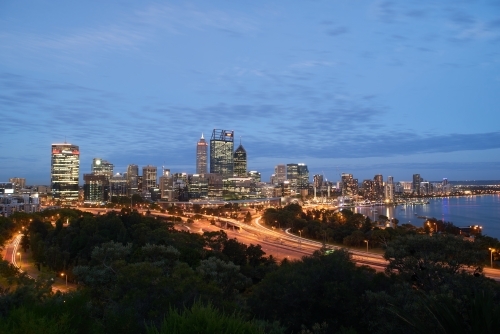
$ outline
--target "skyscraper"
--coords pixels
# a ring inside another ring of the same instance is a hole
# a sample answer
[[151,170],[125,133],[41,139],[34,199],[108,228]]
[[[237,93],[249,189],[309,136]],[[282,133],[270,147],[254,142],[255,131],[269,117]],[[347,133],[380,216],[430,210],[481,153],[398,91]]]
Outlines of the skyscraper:
[[378,200],[382,200],[384,197],[384,191],[383,176],[380,174],[378,174],[374,176],[374,187],[375,199]]
[[297,170],[298,174],[297,183],[297,189],[308,189],[309,187],[309,173],[307,165],[303,163],[299,163],[298,166]]
[[206,174],[207,172],[207,156],[208,144],[205,140],[203,134],[202,135],[197,145],[196,156],[196,173],[199,174]]
[[94,158],[92,164],[91,168],[92,174],[97,175],[105,175],[108,180],[113,176],[113,171],[114,165],[107,161],[100,158]]
[[413,192],[418,195],[420,195],[420,182],[422,182],[422,178],[421,178],[420,174],[413,174]]
[[79,147],[75,145],[65,143],[63,144],[52,144],[51,157],[51,191],[54,199],[62,202],[63,204],[78,200],[79,190],[79,174],[80,154]]
[[149,191],[152,188],[156,188],[157,184],[157,167],[155,166],[148,165],[143,167],[142,184],[142,191],[145,192]]
[[240,141],[240,144],[234,153],[234,175],[238,177],[247,177],[247,154]]
[[385,187],[385,200],[388,202],[393,202],[394,198],[394,194],[395,190],[393,177],[388,175],[387,180]]
[[278,164],[280,165],[276,165],[275,168],[276,184],[282,184],[286,179],[286,166],[283,164]]
[[220,174],[224,178],[228,178],[233,177],[233,167],[234,169],[233,160],[234,138],[234,131],[230,130],[226,130],[214,129],[212,135],[210,142],[210,173]]
[[297,189],[298,177],[298,164],[294,163],[292,163],[286,165],[287,171],[287,180],[289,181],[289,185],[292,190],[296,190]]
[[127,168],[127,183],[130,197],[138,192],[138,177],[139,171],[138,166],[134,164],[130,164]]

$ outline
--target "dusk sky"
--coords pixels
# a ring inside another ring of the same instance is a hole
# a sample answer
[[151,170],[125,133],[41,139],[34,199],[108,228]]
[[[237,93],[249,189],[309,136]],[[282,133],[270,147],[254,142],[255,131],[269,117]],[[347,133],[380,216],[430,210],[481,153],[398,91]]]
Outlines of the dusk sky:
[[411,180],[412,174],[419,173],[426,180],[500,179],[500,1],[179,1],[23,1],[1,0],[0,8],[0,182],[13,177],[25,177],[28,184],[50,184],[50,144],[66,141],[81,147],[81,174],[89,173],[92,159],[98,156],[115,164],[115,172],[125,172],[128,164],[164,166],[174,172],[195,173],[195,146],[202,133],[209,139],[213,128],[234,130],[237,148],[240,138],[249,157],[248,169],[260,171],[267,182],[277,163],[307,163],[311,175],[324,174],[328,180],[337,181],[341,172],[351,173],[361,181],[379,174],[394,176],[395,181]]

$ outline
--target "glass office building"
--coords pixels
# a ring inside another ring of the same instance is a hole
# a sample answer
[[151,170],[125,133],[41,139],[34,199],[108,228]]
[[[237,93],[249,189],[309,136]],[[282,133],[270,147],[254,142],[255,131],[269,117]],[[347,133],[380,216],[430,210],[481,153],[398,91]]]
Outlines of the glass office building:
[[79,190],[79,175],[80,155],[79,146],[66,143],[62,144],[52,144],[51,159],[51,190],[54,200],[59,201],[63,204],[72,202],[78,200]]
[[224,130],[214,129],[212,135],[210,142],[210,173],[213,173],[221,175],[223,179],[233,177],[233,167],[234,169],[233,160],[234,138],[234,131],[230,130]]

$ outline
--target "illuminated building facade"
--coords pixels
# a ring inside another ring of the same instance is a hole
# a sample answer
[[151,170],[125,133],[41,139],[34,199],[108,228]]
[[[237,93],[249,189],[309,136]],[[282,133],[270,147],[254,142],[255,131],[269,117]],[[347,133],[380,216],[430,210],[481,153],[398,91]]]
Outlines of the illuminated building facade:
[[413,193],[417,195],[420,195],[420,184],[423,180],[420,175],[421,174],[413,174]]
[[379,201],[383,199],[384,197],[384,189],[383,176],[380,174],[378,174],[374,176],[374,181],[373,185],[374,185],[375,200]]
[[297,189],[298,177],[299,174],[298,169],[298,164],[294,163],[286,165],[287,169],[287,178],[288,184],[291,190],[294,191]]
[[107,200],[107,188],[109,188],[109,179],[106,175],[100,174],[83,174],[84,184],[84,203],[99,204]]
[[303,163],[299,163],[298,165],[297,163],[297,189],[302,190],[308,189],[309,187],[309,173],[307,165]]
[[341,176],[341,186],[342,196],[353,196],[357,195],[358,191],[358,179],[354,179],[352,174],[342,173]]
[[80,155],[79,147],[75,145],[65,143],[63,144],[52,144],[51,157],[51,190],[54,200],[59,201],[63,204],[78,200],[79,190],[79,177]]
[[233,161],[234,137],[234,131],[230,130],[226,130],[214,129],[212,135],[210,142],[210,173],[216,174],[220,174],[223,179],[233,177],[233,173],[234,165]]
[[150,189],[154,188],[153,189],[157,187],[157,167],[155,166],[148,165],[143,167],[142,180],[142,191],[147,193]]
[[208,144],[205,140],[203,134],[202,135],[200,139],[197,144],[196,157],[196,173],[199,174],[206,174],[207,172],[207,158]]
[[129,192],[129,196],[132,196],[133,194],[137,194],[139,187],[139,181],[138,179],[139,175],[139,170],[138,166],[134,164],[130,164],[127,168],[127,183]]
[[103,175],[109,180],[113,175],[113,171],[114,165],[105,160],[104,160],[100,158],[94,158],[92,162],[91,170],[93,175]]
[[241,144],[241,142],[239,146],[234,153],[233,161],[234,163],[234,176],[243,178],[247,176],[247,153]]
[[284,164],[280,164],[275,166],[275,184],[281,184],[287,179],[286,172],[286,167]]

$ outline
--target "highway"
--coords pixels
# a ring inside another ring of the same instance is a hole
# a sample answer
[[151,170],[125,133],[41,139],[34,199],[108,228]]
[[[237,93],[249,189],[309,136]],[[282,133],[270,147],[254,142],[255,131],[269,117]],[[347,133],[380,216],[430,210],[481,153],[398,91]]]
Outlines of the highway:
[[[8,261],[18,268],[20,272],[25,272],[28,277],[32,279],[37,279],[37,269],[34,268],[33,264],[29,264],[23,261],[22,258],[23,252],[19,249],[22,234],[17,234],[9,241],[8,241],[4,251],[4,260]],[[58,277],[53,280],[52,288],[53,292],[60,291],[68,291],[76,288],[76,285],[70,283],[66,284],[61,278]]]
[[[268,255],[272,254],[278,261],[286,258],[291,260],[298,259],[305,255],[310,255],[315,251],[323,248],[323,243],[294,235],[288,230],[274,229],[263,226],[260,222],[260,217],[253,219],[251,224],[243,223],[234,219],[226,218],[219,218],[221,226],[210,224],[209,220],[215,217],[204,215],[207,219],[195,222],[191,224],[176,224],[176,228],[195,233],[202,233],[206,231],[218,231],[222,229],[227,233],[229,238],[235,238],[240,242],[247,244],[260,244],[264,252]],[[349,250],[353,261],[358,265],[366,265],[380,272],[385,270],[388,262],[380,254],[354,250]],[[485,267],[483,271],[486,276],[500,282],[500,270]],[[79,208],[80,210],[95,213],[105,213],[108,209],[99,209]],[[159,212],[151,211],[151,215],[163,217],[170,217],[171,215]],[[340,249],[341,247],[325,244],[326,247],[332,249]],[[142,210],[139,212],[144,214],[147,210]],[[240,229],[232,229],[231,226],[235,226]]]

